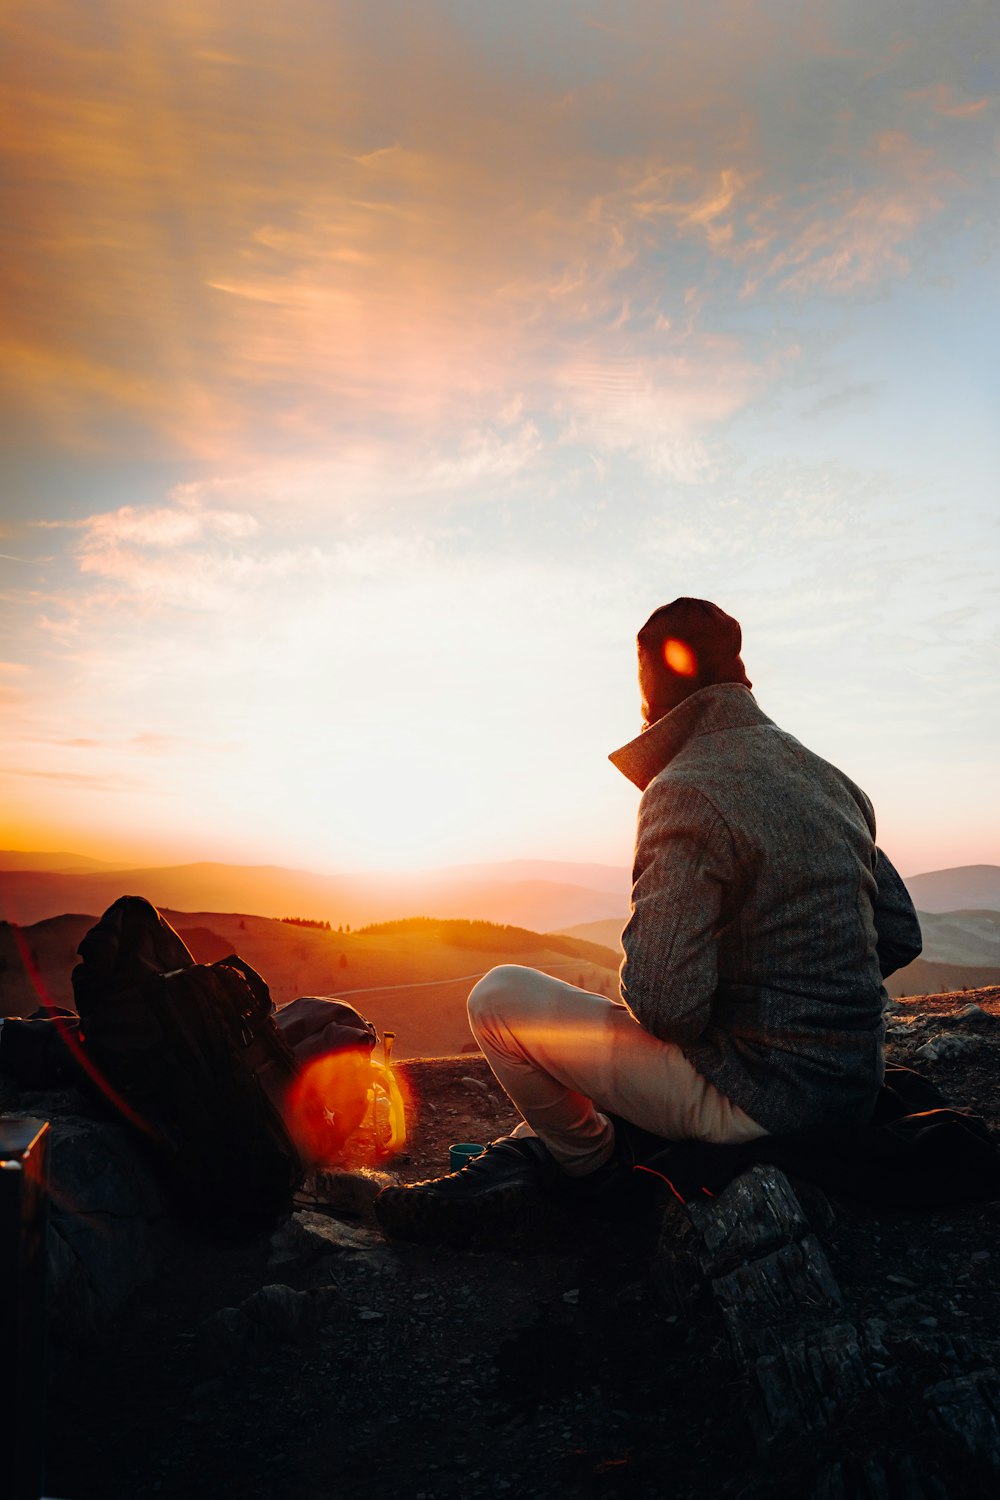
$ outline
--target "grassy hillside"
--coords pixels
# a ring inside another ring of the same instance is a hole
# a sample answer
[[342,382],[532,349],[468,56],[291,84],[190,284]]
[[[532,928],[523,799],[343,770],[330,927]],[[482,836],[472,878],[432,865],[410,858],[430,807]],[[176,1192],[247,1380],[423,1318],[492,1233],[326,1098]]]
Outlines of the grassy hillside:
[[992,966],[963,965],[927,960],[921,957],[889,977],[884,984],[890,996],[938,994],[1000,985],[1000,965]]

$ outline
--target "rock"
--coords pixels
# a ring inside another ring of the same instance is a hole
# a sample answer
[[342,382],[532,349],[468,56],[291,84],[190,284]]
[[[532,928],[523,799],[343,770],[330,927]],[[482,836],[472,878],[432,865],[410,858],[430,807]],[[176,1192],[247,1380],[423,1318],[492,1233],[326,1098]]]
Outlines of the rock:
[[953,1026],[968,1021],[981,1021],[994,1022],[994,1017],[988,1012],[976,1003],[970,1003],[953,1012],[949,1015],[939,1019],[940,1026]]
[[815,1477],[809,1487],[810,1500],[898,1500],[949,1500],[949,1491],[943,1479],[927,1470],[925,1459],[908,1451],[896,1451],[881,1455],[874,1455],[862,1460],[841,1460]]
[[946,1060],[968,1053],[983,1046],[981,1039],[960,1034],[949,1034],[934,1036],[926,1043],[915,1051],[914,1057],[924,1062],[932,1062]]
[[[118,1124],[72,1114],[55,1116],[37,1107],[28,1113],[50,1119],[50,1203],[48,1303],[51,1342],[57,1351],[92,1343],[137,1286],[152,1277],[177,1236],[178,1222],[162,1187],[128,1130]],[[56,1101],[72,1109],[74,1098],[82,1112],[85,1101],[68,1091]],[[8,1111],[11,1118],[25,1117],[25,1111]]]
[[754,1374],[759,1404],[751,1419],[755,1440],[762,1457],[778,1444],[821,1430],[833,1423],[843,1402],[872,1384],[865,1348],[853,1323],[836,1323],[810,1333],[800,1340],[792,1341],[755,1361]]
[[796,1328],[828,1320],[842,1310],[844,1301],[825,1254],[814,1235],[807,1235],[796,1243],[785,1245],[712,1281],[712,1288],[738,1363],[745,1365],[759,1354],[781,1347]]
[[488,1094],[489,1091],[486,1083],[470,1076],[463,1076],[460,1080],[461,1085],[469,1091],[484,1094]]
[[924,1391],[924,1399],[931,1421],[938,1427],[954,1436],[970,1456],[983,1460],[994,1469],[1000,1468],[1000,1379],[994,1367],[938,1383]]
[[688,1205],[688,1214],[702,1241],[700,1260],[706,1276],[717,1277],[751,1258],[758,1258],[781,1246],[802,1239],[811,1227],[786,1176],[773,1166],[757,1166],[738,1177],[716,1198],[706,1203],[694,1202]]
[[206,1320],[196,1329],[193,1357],[202,1376],[225,1368],[237,1361],[259,1362],[276,1343],[301,1343],[318,1328],[343,1311],[343,1299],[338,1290],[329,1287],[300,1292],[280,1283],[264,1287],[247,1298],[237,1307],[224,1308]]
[[323,1214],[302,1209],[295,1213],[271,1238],[271,1253],[268,1264],[274,1266],[302,1261],[330,1251],[371,1251],[382,1247],[385,1241],[379,1232],[362,1227],[349,1225]]
[[320,1204],[337,1213],[361,1216],[368,1212],[378,1193],[393,1180],[387,1173],[364,1168],[356,1171],[329,1169],[317,1169],[307,1175],[300,1191],[296,1196],[296,1203],[306,1208]]

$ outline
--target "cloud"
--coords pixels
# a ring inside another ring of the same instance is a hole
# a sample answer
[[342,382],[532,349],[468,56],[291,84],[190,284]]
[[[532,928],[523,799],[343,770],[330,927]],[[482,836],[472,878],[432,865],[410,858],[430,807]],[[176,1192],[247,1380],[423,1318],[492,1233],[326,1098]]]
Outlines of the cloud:
[[735,414],[762,387],[769,371],[749,357],[737,340],[717,337],[689,339],[678,354],[643,359],[625,355],[615,358],[596,349],[591,356],[569,366],[559,373],[560,411],[566,414],[565,439],[591,446],[605,454],[624,454],[641,462],[652,475],[688,483],[713,477],[717,466],[704,439],[706,432]]
[[863,191],[843,190],[822,207],[811,207],[801,215],[792,214],[791,232],[785,247],[774,254],[764,272],[781,293],[849,295],[874,288],[891,277],[903,277],[911,270],[910,246],[915,243],[919,228],[942,213],[948,188],[955,185],[954,174],[940,166],[932,150],[921,148],[902,131],[888,131],[874,139],[864,157],[876,169],[877,183]]
[[82,548],[86,572],[87,559],[127,544],[156,549],[167,549],[194,543],[210,538],[234,542],[252,535],[257,531],[257,520],[251,515],[239,512],[197,508],[187,501],[186,493],[181,489],[176,505],[141,508],[127,505],[112,512],[99,513],[74,524],[87,533]]
[[[989,101],[964,99],[948,82],[915,85],[920,61],[883,43],[882,71],[899,87],[899,121],[874,129],[851,91],[874,58],[825,36],[833,12],[779,30],[789,65],[779,81],[773,73],[777,22],[757,8],[722,6],[718,23],[629,6],[617,37],[597,17],[581,17],[571,37],[541,9],[523,26],[553,73],[528,65],[532,47],[506,50],[507,20],[422,7],[398,12],[391,36],[359,10],[328,33],[299,0],[275,12],[175,5],[141,14],[110,0],[87,12],[50,0],[15,12],[6,107],[19,126],[6,132],[9,212],[20,224],[0,263],[11,298],[7,327],[10,410],[63,445],[96,452],[188,453],[247,468],[290,455],[330,459],[358,440],[411,443],[486,426],[516,391],[536,427],[573,404],[573,380],[582,377],[577,430],[592,429],[587,369],[629,355],[644,362],[639,406],[610,420],[609,434],[671,409],[670,430],[648,445],[652,473],[691,471],[702,432],[759,389],[757,377],[724,379],[725,400],[697,377],[680,402],[672,371],[691,337],[722,333],[740,285],[785,298],[864,295],[909,271],[920,235],[960,190],[942,162],[901,121],[905,113],[965,132],[984,128]],[[816,59],[840,69],[848,105],[836,109],[810,84]],[[764,370],[772,351],[730,326],[739,364]],[[810,158],[796,161],[796,119],[809,139]]]

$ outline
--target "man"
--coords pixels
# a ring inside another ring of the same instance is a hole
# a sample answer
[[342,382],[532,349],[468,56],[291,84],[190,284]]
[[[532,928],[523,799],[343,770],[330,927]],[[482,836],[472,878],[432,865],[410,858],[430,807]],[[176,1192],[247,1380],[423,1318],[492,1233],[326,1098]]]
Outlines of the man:
[[844,775],[776,726],[756,704],[742,662],[738,622],[707,601],[682,597],[654,612],[638,635],[643,732],[609,758],[643,793],[639,811],[630,920],[624,930],[620,1001],[611,1001],[525,967],[500,966],[478,983],[469,999],[470,1026],[494,1073],[522,1114],[523,1124],[462,1171],[430,1182],[385,1189],[375,1205],[389,1232],[419,1238],[469,1236],[555,1194],[583,1203],[614,1191],[633,1167],[624,1121],[670,1141],[744,1142],[764,1134],[866,1125],[883,1079],[883,977],[920,953],[919,925],[903,883],[874,842],[875,820],[868,797]]

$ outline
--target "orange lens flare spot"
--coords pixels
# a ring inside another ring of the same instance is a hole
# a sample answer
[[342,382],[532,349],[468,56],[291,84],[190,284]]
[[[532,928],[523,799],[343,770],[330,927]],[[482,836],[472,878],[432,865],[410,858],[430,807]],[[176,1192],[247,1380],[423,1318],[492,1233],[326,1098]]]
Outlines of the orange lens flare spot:
[[363,1163],[380,1161],[400,1150],[405,1143],[407,1102],[397,1083],[397,1075],[369,1057],[366,1049],[350,1049],[315,1059],[307,1065],[285,1099],[282,1113],[287,1127],[300,1155],[307,1163],[335,1163],[346,1154]]
[[695,675],[697,668],[696,659],[694,653],[688,644],[676,638],[668,638],[663,645],[663,658],[667,667],[678,676],[690,677]]
[[305,1067],[289,1094],[284,1111],[285,1123],[300,1154],[307,1162],[323,1161],[342,1147],[346,1140],[361,1124],[365,1114],[369,1067],[367,1052],[351,1049],[316,1059]]

